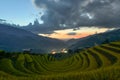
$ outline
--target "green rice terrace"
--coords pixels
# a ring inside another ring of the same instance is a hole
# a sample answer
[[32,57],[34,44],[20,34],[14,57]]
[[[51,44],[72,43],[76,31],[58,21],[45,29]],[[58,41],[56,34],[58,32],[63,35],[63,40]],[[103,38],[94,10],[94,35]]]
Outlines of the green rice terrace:
[[23,53],[17,54],[18,53],[8,54],[10,53],[2,54],[5,53],[1,51],[0,60],[0,80],[120,80],[120,41],[118,42],[113,42],[109,44],[101,44],[103,45],[93,47],[80,52],[80,53],[73,54],[73,55],[63,59],[59,59],[59,60],[52,55],[47,54],[43,55],[21,54]]

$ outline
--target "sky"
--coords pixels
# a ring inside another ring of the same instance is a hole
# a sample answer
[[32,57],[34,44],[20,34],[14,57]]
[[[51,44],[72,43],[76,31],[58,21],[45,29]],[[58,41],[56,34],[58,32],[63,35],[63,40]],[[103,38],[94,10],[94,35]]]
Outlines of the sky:
[[[95,34],[102,33],[106,31],[108,31],[108,29],[106,28],[101,28],[101,29],[93,27],[90,28],[86,27],[87,28],[82,28],[78,30],[75,31],[72,29],[58,30],[54,31],[54,33],[50,34],[38,34],[44,36],[48,36],[54,38],[65,40],[74,39],[81,38]],[[110,28],[110,30],[111,30],[111,29]]]
[[32,22],[36,19],[34,18],[37,18],[37,13],[38,15],[39,11],[37,11],[33,5],[31,0],[0,0],[0,19],[4,19],[8,21],[6,22],[13,23],[22,25],[26,25],[30,23],[28,22]]
[[[34,24],[31,26],[23,26],[25,27],[32,32],[40,35],[55,38],[62,39],[79,38],[94,34],[96,32],[98,33],[107,31],[107,30],[120,27],[120,4],[120,0],[0,0],[0,20],[7,20],[7,22],[18,24],[22,26],[25,25],[29,24],[31,22]],[[40,24],[35,24],[34,21],[37,18]]]

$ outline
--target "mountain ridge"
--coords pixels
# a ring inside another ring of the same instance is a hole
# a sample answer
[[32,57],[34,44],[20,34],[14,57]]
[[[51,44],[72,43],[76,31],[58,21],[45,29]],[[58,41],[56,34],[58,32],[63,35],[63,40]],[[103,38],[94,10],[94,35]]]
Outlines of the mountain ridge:
[[[51,38],[40,36],[37,35],[32,33],[32,32],[21,29],[6,25],[2,24],[0,24],[0,38],[1,36],[0,41],[0,48],[3,49],[10,51],[20,51],[25,48],[41,49],[44,50],[41,52],[47,51],[47,52],[52,50],[53,49],[57,49],[58,51],[59,47],[61,49],[67,46],[66,45],[63,41],[57,39]],[[56,45],[60,44],[59,45],[59,46]]]

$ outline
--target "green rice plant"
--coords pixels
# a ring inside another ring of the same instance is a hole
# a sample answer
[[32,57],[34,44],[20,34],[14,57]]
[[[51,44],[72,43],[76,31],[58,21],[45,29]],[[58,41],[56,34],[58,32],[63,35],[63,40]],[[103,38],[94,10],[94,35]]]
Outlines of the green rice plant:
[[87,53],[91,55],[95,58],[96,63],[97,61],[98,68],[100,68],[103,64],[102,60],[101,60],[100,56],[93,52],[89,49],[88,48]]
[[25,67],[29,70],[35,73],[39,74],[39,71],[36,69],[32,58],[31,55],[27,54],[23,55],[25,56]]
[[0,70],[10,74],[17,75],[23,75],[21,76],[27,75],[22,72],[15,69],[13,65],[11,60],[9,59],[3,58],[5,59],[0,60]]
[[85,53],[81,53],[81,55],[83,58],[83,62],[82,66],[80,70],[84,70],[89,67],[89,62],[90,64],[88,57]]
[[120,64],[120,55],[118,51],[117,50],[119,49],[108,45],[104,45],[101,47],[99,48],[110,54],[114,56],[116,59],[113,58],[112,61],[114,61],[115,64]]
[[19,54],[15,62],[15,67],[16,69],[21,71],[25,73],[32,74],[34,72],[32,72],[26,68],[25,67],[25,58],[24,54]]
[[94,56],[90,54],[86,51],[85,54],[88,55],[89,63],[89,67],[85,70],[90,70],[97,69],[98,68],[98,64]]
[[106,57],[111,63],[112,64],[114,64],[116,62],[117,58],[109,53],[108,51],[107,53],[105,49],[100,47],[101,46],[96,46],[98,47],[94,47],[94,50],[98,51],[100,53]]
[[93,49],[95,48],[90,48],[92,49],[88,49],[90,50],[97,55],[98,55],[102,62],[102,67],[110,66],[111,65],[111,61],[109,61],[109,59],[105,56],[99,52],[95,50]]

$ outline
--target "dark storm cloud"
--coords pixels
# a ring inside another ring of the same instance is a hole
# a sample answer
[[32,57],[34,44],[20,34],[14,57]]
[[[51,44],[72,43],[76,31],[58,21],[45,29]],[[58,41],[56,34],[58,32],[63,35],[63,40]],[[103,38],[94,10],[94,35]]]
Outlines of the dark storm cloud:
[[120,0],[33,0],[34,3],[38,8],[46,10],[45,11],[44,15],[40,18],[44,21],[44,26],[47,26],[54,30],[58,29],[73,28],[82,26],[91,26],[108,27],[106,28],[115,27],[119,27],[120,23]]
[[76,35],[78,33],[72,32],[68,33],[66,34],[68,35]]

